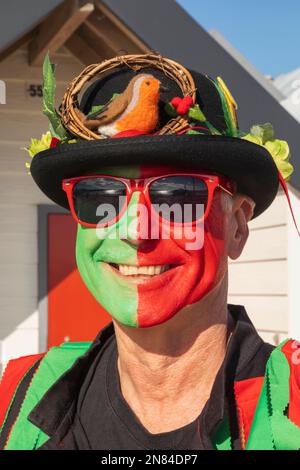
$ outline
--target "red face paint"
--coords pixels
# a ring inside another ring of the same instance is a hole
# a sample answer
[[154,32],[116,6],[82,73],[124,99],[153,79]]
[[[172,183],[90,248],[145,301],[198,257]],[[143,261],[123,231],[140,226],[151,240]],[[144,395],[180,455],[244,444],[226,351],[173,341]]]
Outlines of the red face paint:
[[[138,300],[137,321],[138,327],[149,327],[166,321],[171,318],[180,310],[187,305],[195,303],[205,296],[219,281],[223,276],[227,266],[227,255],[225,247],[225,238],[226,230],[224,214],[221,204],[220,192],[216,191],[211,210],[203,226],[198,228],[204,232],[204,241],[203,246],[197,249],[186,249],[191,244],[190,233],[187,238],[184,233],[181,239],[174,239],[174,231],[170,230],[170,239],[146,240],[140,240],[137,252],[138,266],[172,265],[171,269],[143,283],[138,285]],[[166,173],[166,168],[148,168],[143,169],[141,177]],[[138,221],[143,225],[143,220]],[[139,203],[143,203],[141,198]]]

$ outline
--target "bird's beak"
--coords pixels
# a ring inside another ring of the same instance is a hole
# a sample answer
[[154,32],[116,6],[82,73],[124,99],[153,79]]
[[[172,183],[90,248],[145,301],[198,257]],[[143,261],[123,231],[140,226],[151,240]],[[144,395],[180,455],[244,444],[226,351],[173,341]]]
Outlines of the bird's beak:
[[169,92],[170,90],[171,89],[167,87],[161,84],[160,83],[159,91],[162,92]]

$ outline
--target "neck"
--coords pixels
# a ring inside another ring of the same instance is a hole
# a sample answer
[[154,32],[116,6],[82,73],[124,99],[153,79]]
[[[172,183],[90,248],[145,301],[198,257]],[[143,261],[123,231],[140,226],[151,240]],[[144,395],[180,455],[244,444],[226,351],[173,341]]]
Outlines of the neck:
[[160,325],[143,329],[127,327],[114,320],[118,352],[118,367],[122,394],[131,408],[146,428],[152,433],[165,432],[181,427],[195,420],[200,413],[208,398],[216,375],[224,359],[228,337],[227,319],[227,274],[211,292],[197,303],[186,307],[175,315],[172,319]]

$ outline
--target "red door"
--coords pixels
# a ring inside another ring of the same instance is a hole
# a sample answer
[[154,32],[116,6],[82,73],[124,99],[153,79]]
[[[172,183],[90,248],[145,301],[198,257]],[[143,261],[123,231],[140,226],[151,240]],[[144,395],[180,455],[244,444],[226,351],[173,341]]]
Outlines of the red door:
[[90,293],[82,281],[76,266],[75,255],[75,251],[76,233],[77,225],[69,214],[50,214],[48,216],[48,251],[47,255],[48,261],[47,267],[48,290],[48,348],[58,345],[66,341],[89,341],[93,340],[98,332],[111,321],[111,317],[96,301]]

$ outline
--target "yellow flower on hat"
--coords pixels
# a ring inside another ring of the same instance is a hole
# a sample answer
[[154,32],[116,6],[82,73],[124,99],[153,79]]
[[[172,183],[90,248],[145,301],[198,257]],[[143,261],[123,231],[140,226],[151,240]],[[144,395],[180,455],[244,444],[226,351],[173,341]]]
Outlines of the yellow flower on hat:
[[[32,159],[34,155],[44,150],[46,150],[50,148],[53,137],[50,131],[45,132],[47,133],[42,134],[42,135],[41,139],[31,138],[29,147],[22,147],[21,149],[26,151]],[[67,141],[68,145],[70,143],[76,142],[76,139],[72,139]],[[29,169],[31,164],[29,162],[25,162],[25,166]]]
[[[46,149],[50,148],[50,146],[52,138],[50,131],[49,131],[44,134],[43,133],[41,139],[31,138],[30,144],[29,147],[25,147],[22,149],[26,150],[31,158],[37,153]],[[29,168],[31,164],[27,163],[26,162],[26,167]]]
[[[52,138],[50,131],[47,131],[46,133],[42,135],[41,139],[31,138],[30,145],[27,147],[20,148],[26,151],[32,159],[35,154],[39,152],[50,148],[50,146]],[[25,166],[29,169],[31,165],[31,163],[27,162],[25,162]]]

